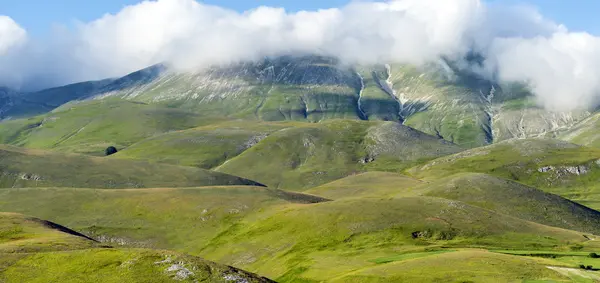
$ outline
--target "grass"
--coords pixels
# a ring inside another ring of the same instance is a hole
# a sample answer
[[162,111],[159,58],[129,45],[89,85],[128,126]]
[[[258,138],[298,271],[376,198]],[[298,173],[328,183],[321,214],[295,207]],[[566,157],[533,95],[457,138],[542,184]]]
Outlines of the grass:
[[88,249],[65,252],[51,252],[27,255],[14,262],[7,268],[0,270],[0,278],[5,282],[119,282],[176,282],[180,281],[193,282],[227,282],[227,278],[235,278],[244,282],[273,282],[264,278],[226,266],[217,264],[193,257],[165,251],[137,249]]
[[218,167],[217,171],[249,178],[265,184],[271,187],[289,190],[305,190],[356,173],[381,170],[390,171],[399,171],[421,161],[460,151],[459,147],[392,122],[372,122],[341,120],[333,120],[317,124],[305,124],[273,133],[259,143]]
[[99,244],[81,237],[69,234],[53,228],[37,219],[14,213],[0,213],[0,254],[13,253],[30,253],[91,248]]
[[149,137],[175,130],[181,130],[215,122],[215,119],[208,119],[197,114],[182,110],[165,108],[159,106],[120,100],[110,99],[106,100],[97,100],[75,104],[67,104],[49,113],[31,118],[0,123],[0,142],[24,147],[42,149],[54,149],[62,151],[95,155],[101,155],[106,147],[113,145],[121,149]]
[[267,123],[235,121],[222,123],[191,129],[173,132],[146,139],[134,144],[110,158],[131,159],[139,159],[163,163],[203,168],[208,169],[216,167],[233,158],[258,143],[272,133],[296,125],[296,123]]
[[421,184],[420,180],[413,179],[396,173],[386,172],[367,172],[340,179],[306,191],[307,193],[333,199],[357,198],[374,197],[382,197],[396,195],[400,194],[407,189],[417,186]]
[[437,197],[459,201],[522,219],[546,225],[579,231],[593,235],[600,235],[600,212],[575,203],[556,195],[550,194],[538,189],[526,186],[516,182],[484,174],[465,173],[441,179],[412,190],[426,196]]
[[528,247],[532,249],[554,249],[578,243],[587,248],[594,246],[578,233],[541,225],[464,204],[460,202],[435,198],[415,197],[396,199],[350,199],[305,206],[293,206],[270,213],[259,222],[244,222],[213,239],[209,245],[202,253],[212,259],[243,267],[285,282],[286,273],[296,270],[295,277],[318,281],[331,279],[370,265],[373,259],[395,257],[404,250],[404,254],[424,252],[423,248],[448,247]]
[[[547,139],[527,139],[523,140],[511,140],[485,147],[474,149],[438,159],[413,168],[408,171],[417,178],[436,179],[460,173],[469,172],[484,173],[517,181],[576,201],[587,200],[592,208],[599,208],[594,206],[599,188],[597,182],[600,172],[596,161],[600,159],[600,151],[594,148],[582,147],[562,141]],[[566,171],[569,167],[577,170],[578,166],[583,166],[587,172],[579,175]],[[547,172],[540,172],[541,168],[551,166],[555,168]]]
[[336,279],[331,282],[534,282],[528,280],[537,280],[549,282],[571,282],[569,278],[546,268],[552,262],[547,260],[496,254],[479,250],[465,250],[454,252],[440,253],[405,261],[396,262],[364,269]]
[[72,154],[65,154],[36,150],[31,150],[0,145],[0,188],[37,187],[76,187],[99,188],[132,188],[155,187],[184,187],[210,185],[257,185],[257,183],[242,178],[196,168],[156,164],[140,161],[134,161],[95,157]]
[[259,187],[205,187],[181,189],[152,189],[106,190],[58,188],[52,189],[8,189],[0,191],[0,211],[14,211],[54,221],[116,245],[120,243],[135,247],[152,247],[182,251],[197,254],[209,240],[233,226],[241,220],[267,208],[292,202],[299,203],[312,201],[312,197],[275,191]]

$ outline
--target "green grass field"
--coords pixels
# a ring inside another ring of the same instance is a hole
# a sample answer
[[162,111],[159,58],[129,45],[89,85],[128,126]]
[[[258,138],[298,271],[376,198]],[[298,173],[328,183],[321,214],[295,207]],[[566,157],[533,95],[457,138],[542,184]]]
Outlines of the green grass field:
[[238,177],[196,168],[159,164],[140,161],[122,160],[103,157],[95,157],[73,154],[63,154],[55,152],[17,148],[16,147],[0,145],[0,188],[39,187],[76,187],[99,188],[132,188],[155,187],[183,187],[213,185],[258,185],[258,183]]

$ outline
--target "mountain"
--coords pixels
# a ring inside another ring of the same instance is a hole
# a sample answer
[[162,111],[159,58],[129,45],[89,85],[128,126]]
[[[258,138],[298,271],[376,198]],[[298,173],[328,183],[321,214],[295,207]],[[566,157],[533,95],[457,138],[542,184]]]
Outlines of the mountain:
[[[197,71],[181,71],[162,65],[153,66],[118,79],[79,83],[57,88],[19,95],[23,100],[52,109],[69,102],[91,99],[103,99],[116,98],[191,112],[208,119],[250,119],[268,121],[294,120],[316,122],[324,120],[342,118],[347,119],[396,121],[466,147],[475,147],[512,138],[539,137],[546,136],[555,137],[589,116],[590,111],[576,111],[557,113],[544,110],[536,106],[531,95],[524,86],[517,84],[498,84],[446,60],[418,68],[413,66],[396,64],[380,65],[349,65],[334,58],[318,56],[281,56],[253,62],[245,62],[222,67],[213,67]],[[15,113],[15,103],[5,101],[1,105]],[[25,112],[13,117],[31,116]]]
[[[323,56],[285,56],[196,70],[181,70],[161,64],[118,78],[81,83],[28,93],[0,89],[0,212],[0,251],[0,282],[248,282],[273,282],[243,269],[284,282],[593,282],[600,279],[597,273],[600,230],[600,152],[596,139],[598,113],[591,111],[551,112],[538,107],[535,98],[522,83],[500,83],[472,72],[470,68],[447,59],[419,67],[400,64],[354,65]],[[119,152],[104,157],[106,147],[116,147]],[[471,58],[470,65],[481,59]]]

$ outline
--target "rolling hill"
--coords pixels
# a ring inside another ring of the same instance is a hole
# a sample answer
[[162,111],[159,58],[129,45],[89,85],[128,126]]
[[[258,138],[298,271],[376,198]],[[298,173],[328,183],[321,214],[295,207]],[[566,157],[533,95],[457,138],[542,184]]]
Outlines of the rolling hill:
[[112,159],[72,154],[65,154],[36,150],[32,150],[0,145],[0,188],[47,187],[76,187],[99,188],[132,188],[155,187],[182,187],[216,185],[261,185],[256,182],[237,177],[196,168],[156,164],[140,161],[135,161]]
[[11,213],[0,213],[0,273],[0,279],[4,282],[161,282],[197,281],[220,282],[234,281],[239,282],[274,282],[268,279],[243,271],[190,256],[166,251],[135,249],[117,249],[102,247],[94,240],[67,228],[54,223]]

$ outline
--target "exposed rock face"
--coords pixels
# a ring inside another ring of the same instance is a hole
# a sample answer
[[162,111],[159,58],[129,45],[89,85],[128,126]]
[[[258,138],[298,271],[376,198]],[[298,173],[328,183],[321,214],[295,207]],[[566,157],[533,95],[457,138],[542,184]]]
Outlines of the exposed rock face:
[[548,166],[542,167],[538,169],[538,172],[543,173],[557,172],[555,173],[558,175],[564,175],[569,174],[578,176],[587,174],[589,172],[589,168],[587,166],[581,165],[579,166],[559,166],[561,167]]

